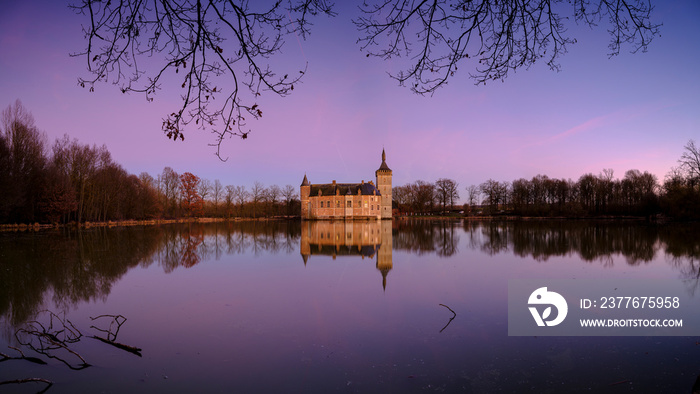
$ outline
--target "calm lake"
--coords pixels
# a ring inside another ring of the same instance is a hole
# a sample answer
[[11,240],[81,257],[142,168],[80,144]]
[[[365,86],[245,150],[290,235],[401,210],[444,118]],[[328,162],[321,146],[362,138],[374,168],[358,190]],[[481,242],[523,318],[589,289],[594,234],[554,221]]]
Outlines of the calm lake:
[[[0,354],[0,382],[37,377],[53,382],[46,393],[204,392],[239,393],[381,393],[440,392],[481,393],[505,392],[562,393],[595,392],[692,393],[700,370],[700,337],[654,336],[552,337],[508,336],[508,280],[523,278],[640,281],[658,280],[671,283],[692,299],[700,299],[700,229],[697,225],[567,221],[519,222],[417,221],[397,220],[377,222],[243,222],[41,231],[36,233],[0,233]],[[37,393],[48,387],[44,382],[0,385],[0,392]]]

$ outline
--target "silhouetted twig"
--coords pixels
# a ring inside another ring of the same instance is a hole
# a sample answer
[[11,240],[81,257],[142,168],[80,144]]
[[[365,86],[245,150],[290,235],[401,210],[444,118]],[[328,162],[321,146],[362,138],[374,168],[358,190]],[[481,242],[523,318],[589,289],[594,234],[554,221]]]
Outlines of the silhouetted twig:
[[[107,330],[99,328],[94,325],[90,327],[102,332],[107,333],[107,341],[115,341],[119,331],[120,327],[128,320],[124,316],[120,315],[101,315],[96,317],[89,317],[93,321],[105,317],[111,317],[112,319],[109,326]],[[113,328],[113,324],[116,324],[116,331],[112,332]]]
[[439,305],[444,307],[451,311],[453,313],[453,317],[451,317],[447,323],[440,331],[440,333],[444,331],[449,325],[456,316],[456,312],[446,305],[442,304],[439,304]]
[[91,337],[118,348],[129,352],[141,357],[141,348],[131,346],[116,342],[116,339],[120,328],[127,320],[123,315],[102,315],[95,317],[89,317],[93,321],[101,318],[108,317],[112,318],[108,329],[102,329],[93,325],[90,327],[107,334],[107,338],[98,337],[93,335]]
[[[62,318],[50,311],[46,311],[49,315],[49,323],[48,328],[38,321],[29,322],[26,329],[24,328],[20,329],[15,332],[15,336],[18,342],[24,346],[28,347],[36,352],[57,360],[63,363],[73,370],[79,370],[90,366],[81,355],[69,348],[67,344],[79,341],[83,334],[68,320]],[[51,352],[62,349],[80,359],[83,363],[74,366],[64,359]],[[54,329],[54,321],[61,325]]]

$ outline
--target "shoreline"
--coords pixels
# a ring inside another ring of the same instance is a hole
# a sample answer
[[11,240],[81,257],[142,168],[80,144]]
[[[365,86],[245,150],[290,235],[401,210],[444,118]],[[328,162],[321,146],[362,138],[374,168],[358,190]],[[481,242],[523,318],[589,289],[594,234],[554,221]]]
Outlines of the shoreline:
[[54,224],[42,224],[38,223],[30,224],[0,224],[0,232],[11,232],[38,231],[65,228],[74,228],[83,229],[105,227],[111,228],[116,227],[143,226],[185,223],[204,223],[227,222],[262,221],[295,220],[299,217],[273,217],[251,218],[221,218],[206,217],[202,218],[159,219],[133,220],[110,221],[102,222],[86,222],[80,223],[72,222],[64,224],[52,223]]
[[[37,231],[65,228],[71,228],[84,229],[104,227],[110,228],[115,227],[142,226],[187,223],[216,223],[220,222],[277,221],[300,220],[300,216],[279,216],[275,217],[245,218],[216,218],[212,217],[194,218],[166,219],[128,220],[99,222],[84,222],[79,224],[74,222],[63,224],[43,224],[39,223],[29,224],[0,224],[0,232],[14,232]],[[392,220],[464,221],[505,221],[509,222],[522,221],[590,221],[613,222],[644,222],[660,224],[686,222],[663,216],[650,217],[630,216],[607,216],[573,217],[560,216],[552,217],[524,216],[507,215],[503,216],[445,216],[419,215],[413,216],[402,215],[394,216]]]

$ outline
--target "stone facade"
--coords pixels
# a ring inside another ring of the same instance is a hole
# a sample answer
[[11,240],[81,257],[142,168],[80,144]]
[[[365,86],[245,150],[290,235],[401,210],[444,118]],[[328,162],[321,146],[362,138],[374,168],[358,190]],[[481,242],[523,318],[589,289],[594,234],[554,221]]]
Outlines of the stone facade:
[[382,150],[382,162],[379,169],[375,173],[377,183],[372,182],[348,183],[338,183],[334,180],[329,184],[311,184],[305,175],[300,187],[301,213],[302,219],[391,219],[392,215],[392,171],[386,164],[386,154]]

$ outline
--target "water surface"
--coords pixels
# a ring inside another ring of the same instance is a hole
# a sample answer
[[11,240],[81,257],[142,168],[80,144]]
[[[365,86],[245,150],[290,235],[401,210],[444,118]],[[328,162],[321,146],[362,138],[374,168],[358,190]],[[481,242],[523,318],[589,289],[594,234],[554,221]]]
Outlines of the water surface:
[[[691,392],[700,371],[700,346],[697,337],[508,337],[507,280],[517,278],[655,280],[671,282],[695,300],[700,278],[700,245],[697,226],[586,222],[467,222],[394,220],[379,222],[244,222],[90,229],[0,234],[0,352],[14,358],[24,354],[47,362],[43,365],[16,358],[0,362],[0,381],[39,377],[53,382],[47,393],[118,392],[453,392],[476,393],[507,392],[559,393],[564,392]],[[2,392],[39,392],[47,386],[39,382],[0,386]],[[91,338],[95,335],[141,351],[137,353]],[[61,346],[41,344],[47,333],[52,334]]]

